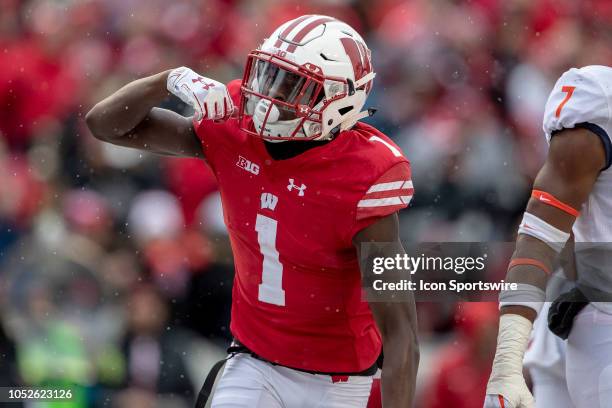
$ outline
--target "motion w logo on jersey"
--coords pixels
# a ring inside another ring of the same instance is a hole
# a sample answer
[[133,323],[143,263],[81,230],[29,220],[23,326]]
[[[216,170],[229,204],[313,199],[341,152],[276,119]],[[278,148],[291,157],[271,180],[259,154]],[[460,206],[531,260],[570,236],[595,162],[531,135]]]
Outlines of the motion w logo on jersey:
[[243,157],[244,156],[239,156],[236,166],[245,170],[255,175],[258,175],[260,170],[260,166]]
[[278,197],[273,194],[264,192],[261,196],[261,209],[267,209],[274,210],[278,202]]

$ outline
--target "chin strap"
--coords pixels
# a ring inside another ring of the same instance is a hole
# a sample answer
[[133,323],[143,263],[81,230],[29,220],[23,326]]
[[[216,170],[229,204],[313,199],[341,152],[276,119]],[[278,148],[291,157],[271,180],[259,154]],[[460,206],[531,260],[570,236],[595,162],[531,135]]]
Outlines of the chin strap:
[[[340,124],[339,131],[343,131],[349,129],[355,125],[358,120],[365,118],[373,115],[378,110],[374,108],[369,108],[365,111],[363,111],[356,114],[349,119]],[[372,81],[377,74],[373,72],[369,72],[351,85],[349,81],[350,88],[352,88],[354,94],[354,90],[359,88],[363,86]]]
[[376,74],[377,73],[371,72],[365,75],[354,83],[354,87],[357,89],[371,81],[375,78]]
[[349,129],[355,125],[357,121],[364,118],[372,116],[377,112],[377,108],[369,108],[365,111],[359,112],[349,119],[344,121],[340,126],[340,131],[343,131]]

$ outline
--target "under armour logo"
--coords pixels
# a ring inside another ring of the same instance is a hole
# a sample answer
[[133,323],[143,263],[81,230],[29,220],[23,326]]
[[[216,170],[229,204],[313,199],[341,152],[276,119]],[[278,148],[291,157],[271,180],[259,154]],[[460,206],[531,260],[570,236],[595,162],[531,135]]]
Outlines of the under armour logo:
[[295,185],[295,181],[293,178],[289,178],[289,183],[287,187],[288,191],[292,191],[293,189],[297,189],[298,191],[298,196],[304,196],[304,191],[307,187],[306,185],[302,183],[301,186],[297,187],[299,186]]
[[207,83],[205,82],[205,78],[199,76],[197,79],[192,79],[192,83],[194,83],[199,82],[203,84],[202,88],[205,90],[207,90],[216,85],[213,83]]
[[297,114],[298,117],[303,117],[307,115],[309,113],[310,109],[308,106],[304,105],[298,105]]
[[261,209],[267,209],[274,210],[278,202],[278,197],[273,194],[264,192],[261,196]]

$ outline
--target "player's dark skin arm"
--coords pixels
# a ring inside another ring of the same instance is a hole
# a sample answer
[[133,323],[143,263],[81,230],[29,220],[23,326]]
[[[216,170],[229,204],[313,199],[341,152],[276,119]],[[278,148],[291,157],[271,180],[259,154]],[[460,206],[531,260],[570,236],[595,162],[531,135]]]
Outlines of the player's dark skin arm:
[[86,115],[86,123],[93,135],[98,139],[121,146],[135,148],[161,154],[189,157],[202,157],[202,148],[195,135],[191,120],[168,110],[156,108],[169,94],[166,87],[167,76],[170,71],[165,71],[154,75],[131,82],[95,105]]
[[[554,135],[551,140],[549,152],[545,163],[538,174],[534,183],[534,189],[545,191],[551,194],[561,201],[578,210],[587,199],[600,172],[605,164],[605,151],[602,143],[598,136],[586,129],[579,128],[575,129],[566,129]],[[517,242],[513,258],[533,258],[542,262],[552,269],[557,254],[542,241],[520,233]],[[527,211],[563,231],[570,232],[576,218],[563,211],[532,198],[528,203]],[[536,267],[520,265],[509,270],[506,278],[506,282],[527,283],[544,289],[548,278],[545,272]],[[501,313],[511,313],[518,314],[533,321],[537,314],[530,308],[519,306],[508,306],[501,309]]]
[[[419,361],[419,350],[417,334],[417,321],[415,303],[412,292],[407,291],[399,301],[377,301],[370,299],[369,305],[382,336],[384,353],[385,357],[381,381],[383,408],[412,408],[416,387],[416,380]],[[397,213],[382,219],[354,235],[353,241],[359,256],[364,286],[371,287],[370,282],[374,279],[380,279],[380,275],[375,275],[372,271],[370,260],[374,257],[390,257],[395,258],[397,254],[404,255],[404,250],[399,239],[399,225]],[[373,253],[368,250],[367,260],[362,260],[362,244],[374,242],[387,243]]]

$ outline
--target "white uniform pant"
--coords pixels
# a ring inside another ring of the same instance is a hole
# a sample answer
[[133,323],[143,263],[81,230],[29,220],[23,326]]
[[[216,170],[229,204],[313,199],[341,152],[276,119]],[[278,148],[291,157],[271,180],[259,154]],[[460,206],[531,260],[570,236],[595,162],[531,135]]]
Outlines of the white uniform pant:
[[551,302],[546,302],[534,324],[530,346],[525,355],[524,363],[530,374],[533,385],[533,394],[535,401],[535,408],[575,408],[569,394],[566,379],[566,341],[559,338],[548,329],[547,317]]
[[[531,362],[540,360],[541,365],[553,364],[547,367],[531,367],[530,372],[534,386],[533,392],[537,408],[612,408],[612,315],[605,313],[588,304],[575,318],[573,327],[567,342],[554,337],[555,345],[551,344],[552,333],[542,333],[543,321],[539,318],[534,329],[535,335],[533,348],[539,348],[533,356],[534,349],[527,352],[528,358]],[[558,373],[558,364],[553,361],[557,357],[565,360],[564,376]],[[555,356],[558,351],[560,356]]]
[[354,376],[348,377],[348,381],[333,382],[331,376],[306,373],[280,366],[276,366],[254,358],[248,354],[237,355],[228,361],[224,371],[213,394],[211,408],[365,408],[369,397],[372,384],[373,376]]
[[567,342],[566,359],[566,375],[569,393],[576,408],[612,408],[612,315],[604,313],[589,303],[575,318],[573,327]]
[[533,384],[533,394],[535,401],[535,408],[575,408],[568,391],[565,376],[560,377],[544,370],[537,368],[529,369]]

